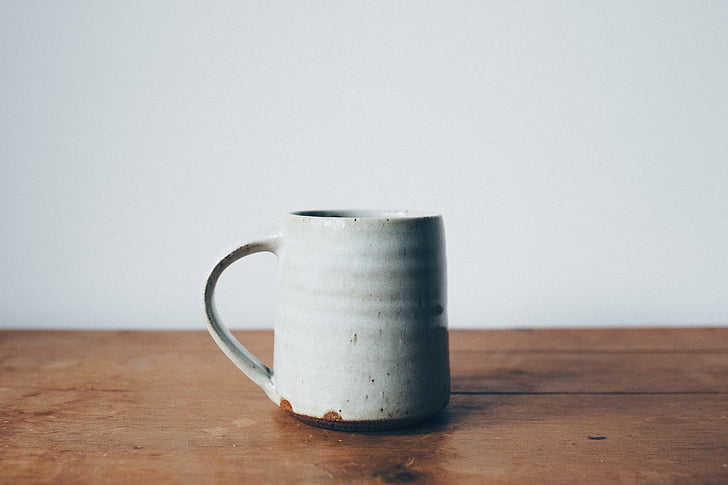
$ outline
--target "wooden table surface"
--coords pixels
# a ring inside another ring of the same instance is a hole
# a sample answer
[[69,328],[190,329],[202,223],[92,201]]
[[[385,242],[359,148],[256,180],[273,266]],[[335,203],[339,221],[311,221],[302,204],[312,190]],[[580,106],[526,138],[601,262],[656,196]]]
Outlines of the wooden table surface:
[[[398,432],[359,434],[323,430],[299,423],[278,409],[222,355],[206,332],[70,331],[0,331],[0,483],[190,483],[660,483],[728,483],[728,328],[694,329],[478,331],[451,331],[452,395],[450,406],[430,423]],[[236,332],[238,338],[266,362],[272,362],[272,331]]]

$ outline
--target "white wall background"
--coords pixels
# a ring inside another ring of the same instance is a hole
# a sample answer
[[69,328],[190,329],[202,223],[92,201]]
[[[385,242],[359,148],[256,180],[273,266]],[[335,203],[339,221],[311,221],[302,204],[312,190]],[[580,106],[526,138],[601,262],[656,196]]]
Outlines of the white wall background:
[[[259,230],[269,230],[287,210],[327,208],[410,208],[442,211],[447,225],[451,327],[514,327],[634,325],[716,325],[728,323],[728,2],[703,1],[513,2],[298,2],[66,1],[0,0],[0,215],[2,222],[0,317],[1,327],[204,328],[200,299],[204,276],[217,257]],[[271,327],[274,258],[268,254],[238,263],[221,281],[219,299],[222,315],[233,327]]]

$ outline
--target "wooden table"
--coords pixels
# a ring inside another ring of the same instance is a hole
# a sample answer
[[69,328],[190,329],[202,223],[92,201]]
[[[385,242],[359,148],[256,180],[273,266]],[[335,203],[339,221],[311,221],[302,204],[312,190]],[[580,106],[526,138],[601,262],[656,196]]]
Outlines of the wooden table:
[[[450,406],[433,421],[409,430],[377,434],[356,434],[324,430],[301,424],[279,410],[222,355],[206,332],[54,331],[0,331],[0,483],[155,483],[450,483],[728,483],[728,329],[691,329],[482,331],[451,331],[452,397]],[[272,331],[236,332],[239,338],[266,362],[272,362]]]

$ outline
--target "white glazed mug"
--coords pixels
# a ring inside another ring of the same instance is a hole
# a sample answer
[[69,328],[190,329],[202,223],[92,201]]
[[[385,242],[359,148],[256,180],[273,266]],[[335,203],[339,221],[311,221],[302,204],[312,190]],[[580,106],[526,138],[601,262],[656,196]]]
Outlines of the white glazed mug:
[[[250,242],[231,252],[214,266],[206,283],[204,298],[208,329],[221,350],[281,408],[300,420],[312,425],[345,430],[380,430],[404,427],[429,419],[446,406],[449,400],[450,384],[446,306],[445,240],[442,219],[439,215],[404,211],[310,211],[287,214],[278,234]],[[262,251],[275,253],[278,260],[278,294],[274,338],[274,363],[273,371],[241,345],[219,318],[214,306],[214,290],[219,277],[226,268],[244,256]]]

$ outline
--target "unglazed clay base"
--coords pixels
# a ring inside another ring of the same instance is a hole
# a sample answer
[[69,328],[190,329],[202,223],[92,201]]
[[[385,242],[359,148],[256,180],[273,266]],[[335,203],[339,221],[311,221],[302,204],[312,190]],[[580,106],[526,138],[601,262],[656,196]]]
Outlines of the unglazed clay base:
[[361,420],[353,421],[343,420],[339,414],[333,411],[329,412],[322,418],[312,417],[296,413],[292,409],[291,405],[285,400],[281,400],[280,408],[294,418],[308,425],[339,431],[364,432],[376,432],[387,431],[406,428],[431,420],[441,410],[421,416],[409,418],[397,419],[371,420]]

